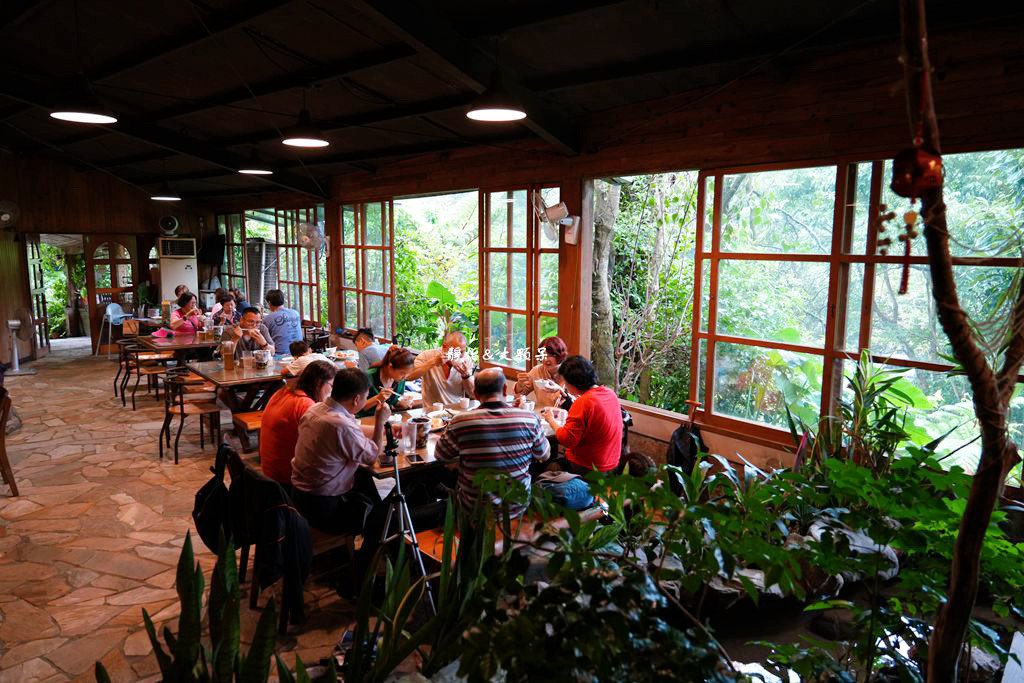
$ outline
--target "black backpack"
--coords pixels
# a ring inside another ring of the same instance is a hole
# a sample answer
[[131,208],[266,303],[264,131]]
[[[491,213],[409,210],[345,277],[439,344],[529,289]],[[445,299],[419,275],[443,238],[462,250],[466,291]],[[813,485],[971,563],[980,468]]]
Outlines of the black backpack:
[[[667,449],[666,458],[667,464],[678,466],[684,473],[691,474],[700,453],[708,452],[696,427],[692,425],[682,425],[673,432]],[[677,475],[672,475],[669,482],[674,494],[679,495],[682,491],[682,485]]]
[[219,545],[222,529],[224,538],[230,537],[232,529],[228,491],[224,481],[224,475],[229,448],[228,444],[220,444],[212,470],[213,476],[195,493],[195,502],[192,516],[199,536],[208,549],[215,553],[219,553]]

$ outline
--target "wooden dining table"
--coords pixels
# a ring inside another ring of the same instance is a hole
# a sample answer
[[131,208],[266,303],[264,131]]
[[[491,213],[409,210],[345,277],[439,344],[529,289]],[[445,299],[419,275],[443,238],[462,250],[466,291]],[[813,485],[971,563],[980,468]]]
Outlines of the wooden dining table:
[[[400,475],[413,474],[434,470],[445,465],[445,463],[435,458],[435,447],[441,437],[441,433],[429,433],[425,449],[417,449],[415,454],[404,454],[400,453],[395,457]],[[378,479],[394,477],[394,465],[384,465],[378,460],[371,468],[372,475]],[[423,409],[414,409],[400,414],[413,418],[423,415]],[[372,415],[360,419],[361,424],[372,427],[375,419]]]
[[225,370],[222,360],[188,362],[186,367],[193,372],[221,389],[226,389],[236,392],[234,400],[226,400],[233,413],[238,412],[246,412],[263,409],[273,394],[284,385],[285,374],[279,362],[273,359],[265,368],[243,368],[240,360],[236,360],[232,370]]
[[197,335],[172,335],[164,337],[155,337],[151,335],[137,337],[138,342],[148,348],[158,351],[173,351],[179,364],[183,363],[188,352],[198,350],[215,348],[219,343],[216,339],[204,340],[199,339]]

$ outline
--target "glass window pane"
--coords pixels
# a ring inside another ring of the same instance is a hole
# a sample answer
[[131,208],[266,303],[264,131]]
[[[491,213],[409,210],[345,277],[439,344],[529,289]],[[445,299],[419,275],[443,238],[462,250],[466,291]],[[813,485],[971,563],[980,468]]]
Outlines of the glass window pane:
[[719,264],[716,329],[720,334],[823,347],[828,293],[829,264],[804,262],[722,260]]
[[96,248],[93,255],[94,259],[110,259],[110,245],[107,243],[103,243]]
[[509,247],[508,232],[509,228],[508,223],[510,213],[509,208],[514,201],[514,192],[496,192],[490,194],[490,205],[489,228],[488,247]]
[[845,325],[845,338],[841,344],[837,344],[839,349],[859,353],[859,341],[861,321],[861,313],[863,297],[864,277],[864,264],[855,263],[850,265],[847,293],[847,301]]
[[541,253],[539,259],[539,304],[541,310],[558,312],[558,275],[559,255],[555,253]]
[[706,331],[708,326],[709,305],[710,297],[710,278],[711,272],[714,262],[711,260],[705,260],[702,265],[701,283],[700,331]]
[[342,240],[343,244],[351,245],[355,243],[355,207],[348,205],[342,206]]
[[385,299],[383,296],[371,295],[365,295],[366,317],[366,325],[376,330],[383,330],[385,327]]
[[724,176],[721,246],[722,251],[773,253],[830,253],[835,201],[836,166],[794,169],[730,175]]
[[[913,265],[911,269],[907,295],[898,295],[902,269],[901,264],[879,264],[876,268],[871,346],[872,353],[879,356],[904,358],[941,363],[949,362],[942,358],[951,354],[948,342],[936,316],[931,290],[930,274],[926,265]],[[1016,269],[1003,267],[955,266],[954,276],[962,306],[973,321],[984,327],[988,320],[1008,319],[1009,311],[1004,297],[1016,275]]]
[[712,248],[713,225],[714,211],[714,201],[715,179],[712,175],[705,178],[705,197],[703,223],[702,244],[702,252],[710,252]]
[[527,254],[523,253],[511,254],[512,262],[512,295],[510,307],[520,309],[527,309]]
[[517,247],[527,247],[527,232],[528,220],[527,216],[528,204],[528,192],[525,190],[518,190],[513,193],[513,206],[512,246]]
[[357,273],[356,250],[353,248],[342,249],[342,276],[343,286],[357,288]]
[[363,289],[380,292],[384,291],[384,274],[382,260],[382,250],[366,249],[363,253]]
[[107,288],[111,287],[111,277],[110,266],[106,264],[96,264],[94,269],[95,285],[98,288]]
[[[1020,256],[1021,207],[1024,203],[1024,185],[1021,181],[1020,169],[1024,166],[1024,149],[993,151],[943,155],[945,176],[944,195],[949,217],[950,248],[953,255],[972,256]],[[915,249],[923,236],[915,240]]]
[[490,362],[517,368],[525,369],[529,358],[533,355],[531,351],[527,346],[527,335],[526,316],[521,314],[508,314],[500,312],[487,312],[489,337]]
[[[559,233],[558,229],[545,228],[542,224],[540,231],[540,237],[539,242],[540,248],[559,248]],[[560,187],[542,188],[540,194],[545,206],[553,206],[560,202]]]
[[537,338],[541,341],[549,337],[558,336],[558,320],[556,317],[544,316],[540,316],[538,320],[538,333]]
[[853,197],[852,226],[850,226],[851,238],[850,247],[846,253],[857,254],[866,254],[868,232],[870,225],[869,211],[870,207],[870,193],[872,170],[872,162],[856,164],[856,178]]
[[366,205],[365,245],[382,245],[382,221],[383,215],[381,203],[371,203]]
[[512,255],[505,253],[492,253],[488,255],[489,289],[489,303],[496,306],[509,307],[508,276]]
[[343,303],[344,327],[351,329],[355,329],[359,327],[358,314],[358,296],[355,292],[347,291],[342,292]]
[[716,413],[764,423],[785,429],[789,428],[785,407],[811,425],[816,422],[820,407],[822,368],[822,358],[813,355],[720,342],[715,345],[715,367],[713,408]]

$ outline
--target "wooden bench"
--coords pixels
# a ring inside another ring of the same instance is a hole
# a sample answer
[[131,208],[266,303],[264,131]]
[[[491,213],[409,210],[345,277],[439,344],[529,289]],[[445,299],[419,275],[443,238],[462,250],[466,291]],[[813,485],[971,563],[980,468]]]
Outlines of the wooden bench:
[[232,421],[235,431],[239,438],[245,452],[250,452],[254,449],[249,437],[250,433],[261,431],[261,426],[263,411],[252,411],[248,412],[236,413],[232,415]]

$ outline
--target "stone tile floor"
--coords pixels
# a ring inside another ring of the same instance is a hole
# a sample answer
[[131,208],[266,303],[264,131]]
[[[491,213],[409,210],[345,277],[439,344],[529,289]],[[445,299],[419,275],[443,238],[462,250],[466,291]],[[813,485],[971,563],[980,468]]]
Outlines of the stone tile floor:
[[[195,491],[209,478],[214,449],[209,443],[200,451],[197,422],[187,421],[182,437],[180,464],[159,460],[157,435],[163,416],[162,402],[141,393],[138,411],[123,407],[112,391],[116,362],[91,356],[87,339],[56,340],[51,354],[31,365],[39,374],[7,378],[6,385],[25,426],[8,438],[8,449],[21,495],[15,499],[6,487],[0,487],[0,682],[92,680],[95,660],[102,660],[115,681],[157,680],[159,674],[143,624],[141,610],[146,608],[160,631],[164,621],[176,629],[178,610],[174,570],[186,532],[191,531],[198,561],[209,578],[214,559],[194,533],[191,517]],[[327,587],[307,582],[307,621],[278,642],[280,652],[299,653],[306,663],[326,657],[352,618],[352,608]],[[243,640],[253,632],[259,613],[247,609],[243,598]],[[230,429],[229,413],[222,413],[225,429]],[[282,656],[291,665],[292,653]]]

